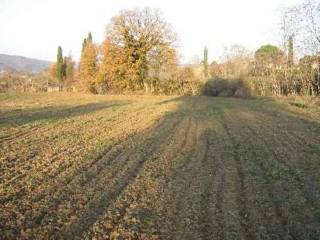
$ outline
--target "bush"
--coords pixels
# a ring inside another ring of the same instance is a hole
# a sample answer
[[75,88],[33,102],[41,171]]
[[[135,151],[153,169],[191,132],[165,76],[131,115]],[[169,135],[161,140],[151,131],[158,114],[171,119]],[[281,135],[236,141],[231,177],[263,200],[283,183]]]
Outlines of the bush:
[[249,88],[246,85],[242,79],[229,80],[225,79],[218,78],[216,79],[210,80],[205,83],[201,91],[201,94],[207,96],[211,96],[230,97],[239,97],[246,98],[251,96]]

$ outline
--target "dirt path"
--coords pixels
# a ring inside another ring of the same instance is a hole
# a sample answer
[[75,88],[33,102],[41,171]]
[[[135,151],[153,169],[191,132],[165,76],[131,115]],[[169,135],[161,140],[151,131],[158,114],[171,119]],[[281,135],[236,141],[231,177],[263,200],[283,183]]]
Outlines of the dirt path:
[[320,239],[320,117],[319,108],[299,109],[288,104],[271,101],[197,97],[168,98],[164,97],[112,97],[77,95],[68,96],[36,95],[35,99],[43,104],[39,106],[29,97],[4,98],[2,114],[0,118],[0,205],[0,239],[222,239]]

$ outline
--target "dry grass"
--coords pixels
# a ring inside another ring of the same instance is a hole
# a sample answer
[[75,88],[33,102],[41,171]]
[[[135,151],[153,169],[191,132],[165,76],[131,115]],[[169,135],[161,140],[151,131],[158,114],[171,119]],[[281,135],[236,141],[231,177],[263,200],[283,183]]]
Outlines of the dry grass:
[[319,239],[320,235],[320,147],[320,113],[317,105],[305,108],[290,104],[291,100],[249,100],[201,97],[100,96],[55,93],[31,95],[0,95],[1,108],[0,125],[0,183],[0,239],[84,239],[283,239]]

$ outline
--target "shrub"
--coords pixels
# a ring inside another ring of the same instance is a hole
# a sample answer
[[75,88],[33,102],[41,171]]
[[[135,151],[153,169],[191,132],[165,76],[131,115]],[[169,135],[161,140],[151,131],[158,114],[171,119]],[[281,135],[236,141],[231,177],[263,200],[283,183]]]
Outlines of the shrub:
[[202,96],[203,95],[210,96],[231,97],[239,97],[246,98],[251,96],[250,91],[242,79],[229,80],[225,79],[218,78],[216,79],[210,80],[205,83],[201,91]]

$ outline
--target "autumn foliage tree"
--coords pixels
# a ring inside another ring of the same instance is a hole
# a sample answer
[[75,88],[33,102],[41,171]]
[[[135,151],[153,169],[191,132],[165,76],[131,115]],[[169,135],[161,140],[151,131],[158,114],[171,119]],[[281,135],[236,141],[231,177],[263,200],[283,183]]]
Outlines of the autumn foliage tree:
[[64,72],[65,84],[69,86],[71,86],[73,83],[74,78],[75,62],[73,60],[71,55],[64,57],[64,66],[65,70]]
[[87,92],[94,92],[95,79],[97,74],[98,69],[97,56],[97,48],[93,42],[91,33],[89,33],[87,38],[84,39],[82,47],[82,51],[79,66],[79,75],[80,85],[81,89]]
[[107,28],[106,37],[102,46],[102,62],[99,73],[99,83],[119,89],[152,91],[159,82],[163,74],[163,69],[171,69],[177,62],[176,52],[173,45],[176,39],[174,34],[167,23],[162,17],[158,10],[144,9],[126,10],[121,12],[111,20],[110,24]]

